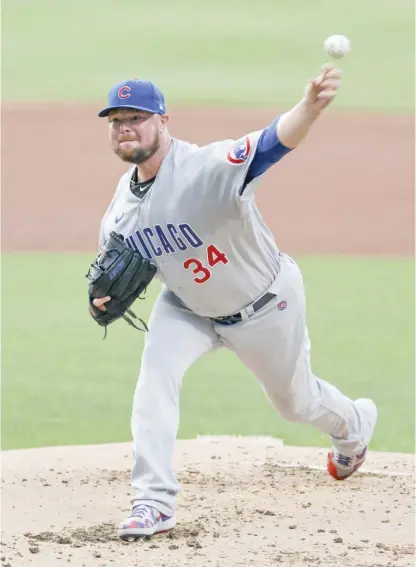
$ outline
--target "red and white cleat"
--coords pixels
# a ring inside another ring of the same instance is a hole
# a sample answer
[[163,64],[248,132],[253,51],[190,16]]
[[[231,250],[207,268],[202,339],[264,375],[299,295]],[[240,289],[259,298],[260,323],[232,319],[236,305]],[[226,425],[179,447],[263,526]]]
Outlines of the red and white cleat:
[[176,516],[166,516],[151,506],[143,504],[139,504],[133,508],[132,514],[124,521],[120,525],[118,531],[118,535],[121,539],[129,541],[151,536],[157,533],[167,532],[173,529],[176,525]]
[[364,462],[367,455],[368,446],[370,442],[377,420],[377,409],[373,401],[368,399],[357,399],[354,404],[360,418],[361,426],[361,443],[357,453],[352,455],[348,455],[342,452],[342,442],[338,448],[333,447],[333,450],[328,454],[327,467],[328,472],[335,480],[344,480],[350,476],[359,469]]

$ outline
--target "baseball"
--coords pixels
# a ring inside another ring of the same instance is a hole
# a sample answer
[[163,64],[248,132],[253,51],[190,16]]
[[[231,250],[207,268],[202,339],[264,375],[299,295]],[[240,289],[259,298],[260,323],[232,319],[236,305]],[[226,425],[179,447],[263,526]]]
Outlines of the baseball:
[[346,37],[342,35],[332,35],[325,40],[324,44],[324,48],[327,53],[333,58],[338,59],[344,57],[344,55],[350,51],[351,47],[350,40]]

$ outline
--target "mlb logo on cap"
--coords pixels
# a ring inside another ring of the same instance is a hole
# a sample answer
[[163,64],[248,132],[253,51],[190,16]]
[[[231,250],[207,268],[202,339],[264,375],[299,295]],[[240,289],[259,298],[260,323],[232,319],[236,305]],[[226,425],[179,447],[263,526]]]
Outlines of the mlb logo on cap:
[[151,82],[133,79],[121,82],[113,86],[110,91],[108,97],[108,106],[98,113],[98,117],[103,117],[108,116],[109,112],[118,108],[127,108],[141,110],[162,115],[166,113],[166,108],[164,96],[160,90]]

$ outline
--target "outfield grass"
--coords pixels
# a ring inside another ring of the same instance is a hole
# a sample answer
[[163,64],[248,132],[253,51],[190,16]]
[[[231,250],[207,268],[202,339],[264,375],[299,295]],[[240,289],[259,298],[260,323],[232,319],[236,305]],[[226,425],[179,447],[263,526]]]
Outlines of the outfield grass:
[[255,2],[228,0],[161,0],[151,3],[140,0],[5,0],[2,4],[2,100],[29,100],[44,101],[69,100],[102,102],[111,84],[130,77],[151,78],[164,90],[169,102],[285,106],[296,102],[303,92],[304,85],[325,60],[322,46],[325,38],[335,33],[343,33],[351,38],[353,51],[341,64],[345,72],[344,86],[333,108],[382,109],[408,111],[414,107],[414,10],[412,0],[345,0],[336,4],[331,0],[259,0]]
[[[103,331],[91,320],[86,307],[86,281],[84,276],[92,255],[51,254],[17,255],[5,254],[2,260],[2,445],[4,449],[53,445],[126,441],[130,439],[130,410],[143,342],[143,335],[131,329],[122,320],[111,326],[106,340],[102,341]],[[335,384],[351,397],[370,396],[376,400],[381,415],[372,446],[375,450],[414,451],[414,339],[413,262],[405,259],[374,259],[309,257],[299,259],[306,281],[313,364],[315,373]],[[232,434],[271,435],[283,438],[286,444],[327,445],[327,439],[310,427],[285,422],[274,413],[257,382],[232,354],[222,351],[199,360],[185,377],[182,393],[182,417],[179,437],[186,438],[201,434]],[[146,301],[134,305],[146,319],[159,286],[153,285]],[[33,278],[29,295],[27,281],[28,272]]]

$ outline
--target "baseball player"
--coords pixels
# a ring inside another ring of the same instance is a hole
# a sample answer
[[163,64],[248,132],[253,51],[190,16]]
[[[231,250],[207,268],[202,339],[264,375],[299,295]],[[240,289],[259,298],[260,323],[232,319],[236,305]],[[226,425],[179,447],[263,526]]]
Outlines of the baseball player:
[[[156,266],[162,289],[151,313],[132,410],[133,462],[131,481],[134,492],[131,515],[119,526],[118,535],[124,539],[137,538],[172,529],[176,524],[176,498],[180,488],[172,468],[174,449],[179,422],[179,393],[183,375],[199,357],[221,347],[229,348],[257,376],[274,408],[287,420],[309,423],[330,436],[332,446],[327,463],[329,475],[339,480],[347,478],[362,465],[376,423],[377,411],[373,401],[366,399],[351,400],[332,385],[315,376],[310,367],[310,343],[306,324],[304,287],[301,272],[295,261],[279,250],[255,203],[255,191],[265,172],[302,141],[323,110],[332,102],[340,86],[342,72],[327,63],[315,79],[309,82],[299,103],[278,117],[268,127],[247,134],[238,140],[227,139],[201,146],[170,137],[164,96],[152,82],[129,79],[110,88],[108,105],[98,115],[108,118],[110,144],[117,156],[131,165],[119,182],[112,200],[101,222],[99,239],[101,248],[112,230],[121,233],[129,247],[138,251]],[[95,307],[103,311],[109,296],[92,301]]]

